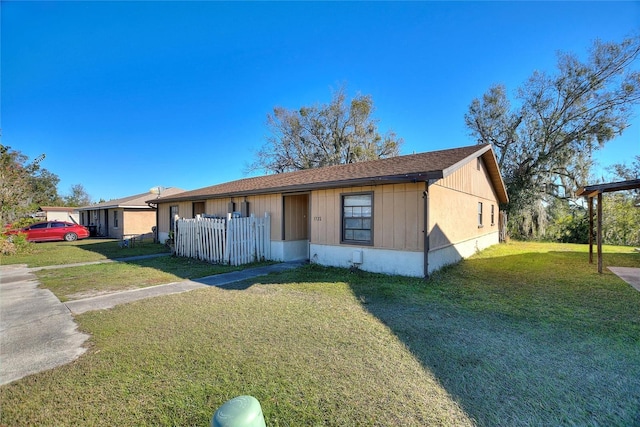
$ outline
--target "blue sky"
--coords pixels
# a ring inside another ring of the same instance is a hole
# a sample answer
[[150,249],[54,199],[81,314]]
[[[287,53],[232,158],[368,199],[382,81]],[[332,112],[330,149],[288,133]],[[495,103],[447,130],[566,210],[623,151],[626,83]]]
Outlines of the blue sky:
[[[1,2],[1,98],[2,142],[32,159],[45,152],[44,167],[60,177],[59,194],[68,194],[72,185],[82,184],[94,201],[142,193],[155,186],[176,187],[190,190],[245,177],[243,171],[267,137],[266,116],[276,105],[291,109],[330,101],[332,89],[346,83],[350,96],[360,93],[372,95],[381,132],[391,129],[404,139],[403,154],[474,144],[463,119],[470,103],[495,83],[505,84],[511,95],[536,70],[554,72],[557,51],[574,52],[584,59],[592,40],[619,41],[640,28],[640,2],[164,2]],[[595,156],[602,168],[640,155],[640,107],[630,128]]]

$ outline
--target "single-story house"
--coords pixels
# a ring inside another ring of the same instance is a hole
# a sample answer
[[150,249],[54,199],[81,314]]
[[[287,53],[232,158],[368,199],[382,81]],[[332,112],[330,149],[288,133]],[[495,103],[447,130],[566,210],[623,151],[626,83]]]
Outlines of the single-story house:
[[[157,217],[156,206],[146,202],[153,196],[148,192],[77,208],[80,215],[80,224],[89,227],[92,235],[120,239],[130,236],[154,236],[154,228],[157,224]],[[161,193],[169,196],[179,194],[185,190],[177,188],[167,188]]]
[[401,156],[385,159],[247,178],[173,195],[165,195],[153,201],[158,207],[158,239],[163,242],[173,230],[175,217],[192,218],[199,214],[225,217],[232,212],[242,216],[271,214],[271,258],[283,261],[306,259],[323,265],[346,267],[356,266],[367,271],[423,277],[445,265],[453,263],[478,251],[499,242],[499,205],[509,201],[492,146],[486,144]]
[[41,206],[38,211],[35,215],[36,218],[42,218],[43,221],[63,221],[75,223],[79,223],[79,213],[78,208],[74,207],[63,207],[45,206]]

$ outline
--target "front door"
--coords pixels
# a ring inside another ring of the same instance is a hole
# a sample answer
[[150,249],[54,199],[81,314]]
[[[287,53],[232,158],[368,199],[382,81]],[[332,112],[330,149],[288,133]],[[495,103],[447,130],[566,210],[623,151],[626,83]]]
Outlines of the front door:
[[287,195],[283,197],[283,240],[285,244],[292,251],[298,254],[298,258],[309,259],[309,234],[310,230],[309,219],[309,194],[297,194],[295,195]]

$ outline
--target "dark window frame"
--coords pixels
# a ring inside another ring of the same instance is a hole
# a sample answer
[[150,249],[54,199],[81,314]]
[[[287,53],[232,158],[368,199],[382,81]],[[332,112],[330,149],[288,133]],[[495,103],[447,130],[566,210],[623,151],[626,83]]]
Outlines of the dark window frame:
[[[345,193],[340,194],[341,225],[341,244],[373,246],[374,242],[374,191],[369,191],[367,192]],[[352,214],[348,216],[345,215],[346,211],[345,200],[354,196],[369,196],[370,200],[370,205],[358,205],[348,206],[352,212]],[[369,231],[370,238],[365,240],[346,237],[349,231],[355,232],[358,231]],[[353,213],[354,208],[368,208],[370,215],[368,216],[354,216]],[[347,228],[347,219],[360,220],[362,225],[360,228],[351,227]],[[364,227],[364,223],[368,223],[370,227]]]
[[483,226],[483,204],[482,202],[478,202],[478,213],[477,211],[478,217],[478,228],[482,228]]

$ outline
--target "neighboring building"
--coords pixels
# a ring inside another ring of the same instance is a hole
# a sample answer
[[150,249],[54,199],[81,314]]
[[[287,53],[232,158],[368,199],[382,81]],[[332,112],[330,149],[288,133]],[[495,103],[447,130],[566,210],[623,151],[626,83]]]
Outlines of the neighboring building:
[[[78,208],[79,224],[89,227],[92,235],[120,239],[126,236],[141,235],[153,236],[153,229],[156,225],[156,207],[146,202],[153,196],[149,193],[144,193]],[[183,192],[184,190],[176,188],[168,188],[162,191],[166,195],[173,195]]]
[[174,195],[165,195],[153,201],[158,207],[158,228],[160,241],[164,241],[174,228],[174,217],[189,218],[202,214],[224,217],[231,211],[243,216],[254,214],[261,217],[267,211],[271,216],[271,253],[273,259],[282,261],[304,259],[324,265],[346,267],[355,266],[368,271],[415,276],[427,276],[436,269],[452,263],[499,242],[499,205],[509,201],[493,150],[489,144],[465,147],[349,164],[243,179]]
[[77,207],[61,207],[41,206],[35,216],[36,218],[40,218],[44,221],[63,221],[75,223],[79,223],[79,212]]

